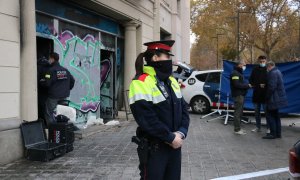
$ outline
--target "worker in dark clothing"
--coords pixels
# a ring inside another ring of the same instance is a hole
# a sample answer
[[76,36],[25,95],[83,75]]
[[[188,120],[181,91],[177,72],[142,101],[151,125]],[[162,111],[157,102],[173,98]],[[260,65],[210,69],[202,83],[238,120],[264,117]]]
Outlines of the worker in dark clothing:
[[242,61],[238,62],[231,74],[230,79],[231,94],[234,100],[234,133],[239,135],[243,135],[247,133],[245,131],[241,129],[240,124],[243,112],[244,103],[244,99],[247,93],[247,90],[252,86],[249,84],[244,82],[244,79],[243,72],[246,68],[246,64]]
[[[147,50],[139,55],[136,60],[136,76],[131,83],[129,95],[130,107],[134,117],[139,127],[137,129],[137,136],[133,136],[133,141],[138,144],[137,150],[140,162],[139,166],[141,179],[146,180],[179,180],[181,176],[181,147],[183,142],[187,135],[189,124],[189,116],[186,103],[181,95],[180,88],[175,78],[171,76],[172,72],[172,60],[170,60],[170,55],[171,48],[174,43],[173,39],[168,41],[160,41],[145,43]],[[144,58],[147,63],[144,67]]]
[[261,132],[261,108],[264,107],[266,99],[267,81],[267,72],[266,63],[267,61],[265,56],[259,56],[258,59],[259,65],[253,68],[249,80],[250,83],[253,87],[253,93],[252,102],[254,103],[255,109],[256,128],[251,131],[254,132]]
[[44,56],[40,56],[37,63],[37,70],[38,90],[38,118],[42,120],[45,120],[45,105],[48,95],[48,91],[46,87],[44,87],[39,83],[41,79],[44,79],[46,73],[49,69],[50,68],[50,64],[46,57]]
[[64,100],[70,95],[70,91],[74,86],[75,81],[73,77],[67,69],[59,65],[59,55],[56,53],[51,53],[49,57],[49,59],[51,66],[45,76],[40,82],[42,86],[47,88],[48,90],[48,97],[46,103],[46,111],[45,115],[46,121],[48,126],[52,123],[56,122],[54,115],[54,111],[59,101]]
[[279,69],[276,67],[274,62],[270,61],[268,62],[267,63],[267,81],[268,79],[266,98],[266,119],[268,120],[270,128],[270,133],[263,137],[261,138],[266,139],[271,139],[280,138],[282,137],[281,130],[281,121],[279,113],[279,109],[280,109],[287,106],[288,104],[287,97],[284,85],[283,76]]

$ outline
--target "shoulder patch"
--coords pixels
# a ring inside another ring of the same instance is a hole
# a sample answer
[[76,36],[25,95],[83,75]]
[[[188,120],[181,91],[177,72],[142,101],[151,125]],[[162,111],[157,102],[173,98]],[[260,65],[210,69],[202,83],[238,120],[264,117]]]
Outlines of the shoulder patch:
[[147,76],[150,76],[147,74],[143,74],[139,76],[138,79],[139,80],[143,82],[144,82]]
[[232,80],[239,80],[239,76],[234,76],[233,75]]
[[49,74],[45,74],[45,78],[50,79],[51,77],[51,75]]

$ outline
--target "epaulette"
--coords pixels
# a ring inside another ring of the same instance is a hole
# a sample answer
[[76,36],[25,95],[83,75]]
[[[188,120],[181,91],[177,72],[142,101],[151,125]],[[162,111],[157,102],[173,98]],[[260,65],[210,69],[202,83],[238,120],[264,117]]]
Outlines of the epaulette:
[[139,80],[143,82],[144,82],[147,76],[148,76],[150,75],[143,73],[145,74],[137,75],[134,77],[134,80]]

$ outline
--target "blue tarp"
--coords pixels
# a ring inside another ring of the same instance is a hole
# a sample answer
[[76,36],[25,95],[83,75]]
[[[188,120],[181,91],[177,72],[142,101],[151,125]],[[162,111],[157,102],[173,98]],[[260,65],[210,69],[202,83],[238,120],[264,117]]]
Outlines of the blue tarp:
[[[280,112],[285,113],[300,113],[300,62],[289,62],[287,63],[282,63],[276,64],[276,65],[282,73],[283,74],[284,84],[286,90],[288,101],[288,106],[280,110]],[[231,61],[224,60],[223,63],[223,71],[221,79],[221,102],[226,103],[227,95],[228,94],[230,98],[229,103],[229,104],[233,104],[230,91],[230,75],[235,65],[235,63]],[[252,93],[253,93],[252,89],[249,89],[245,99],[245,109],[252,109],[252,111],[254,107],[252,101]],[[245,71],[244,70],[245,81],[248,82],[249,77],[254,65],[247,65],[247,67]]]

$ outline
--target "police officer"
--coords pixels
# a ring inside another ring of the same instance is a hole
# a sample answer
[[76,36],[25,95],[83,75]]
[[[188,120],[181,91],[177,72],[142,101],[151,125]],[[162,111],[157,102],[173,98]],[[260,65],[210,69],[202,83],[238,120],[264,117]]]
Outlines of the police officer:
[[48,90],[48,97],[46,101],[46,110],[45,115],[46,121],[48,126],[52,123],[56,122],[54,115],[54,111],[59,101],[63,100],[69,96],[70,95],[70,91],[74,86],[75,81],[73,77],[67,69],[59,65],[59,56],[58,54],[54,52],[55,53],[50,53],[49,60],[51,66],[45,76],[40,82],[42,86],[46,87]]
[[[138,154],[140,162],[139,166],[141,179],[154,180],[179,180],[181,175],[181,148],[183,141],[187,135],[189,124],[189,115],[187,109],[187,105],[181,94],[179,85],[172,75],[172,71],[171,48],[175,41],[171,40],[167,41],[158,41],[145,43],[147,50],[138,56],[135,63],[136,75],[130,85],[129,100],[131,109],[134,117],[138,125],[137,132],[137,137],[141,140],[138,149]],[[148,65],[144,66],[144,59]],[[142,148],[147,151],[141,151]]]
[[45,105],[48,95],[48,90],[39,83],[41,79],[44,79],[45,75],[45,73],[49,70],[50,66],[50,64],[48,60],[45,55],[39,55],[39,57],[37,63],[37,69],[38,95],[38,118],[44,122],[45,120]]
[[239,135],[243,135],[247,133],[242,130],[241,131],[240,122],[242,117],[244,104],[244,100],[246,93],[247,95],[247,90],[252,86],[244,81],[243,71],[246,69],[246,64],[242,61],[238,61],[234,69],[231,74],[230,78],[231,94],[234,100],[234,133]]

